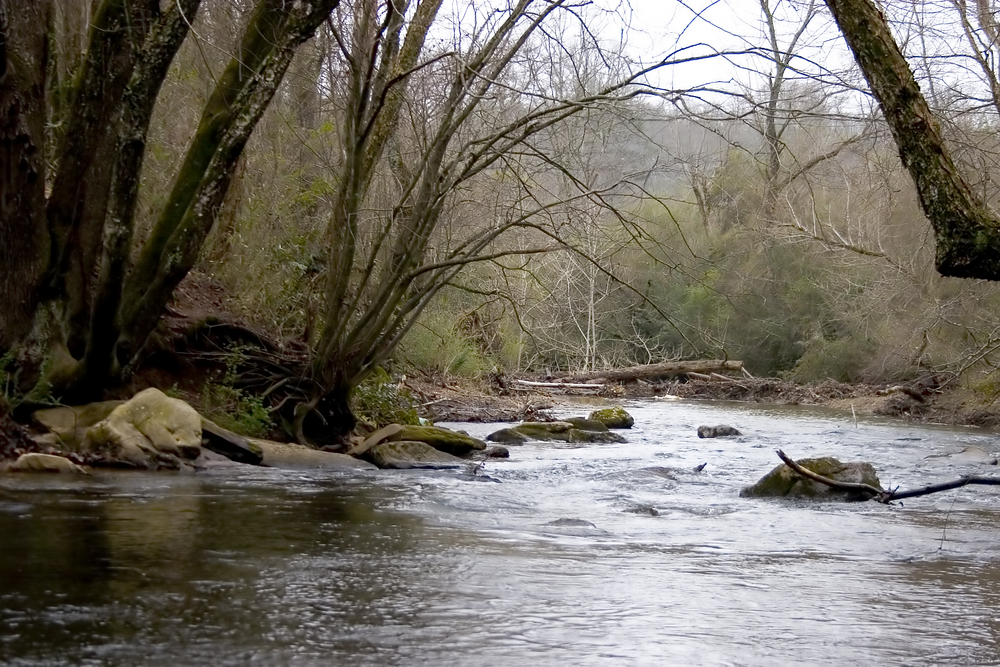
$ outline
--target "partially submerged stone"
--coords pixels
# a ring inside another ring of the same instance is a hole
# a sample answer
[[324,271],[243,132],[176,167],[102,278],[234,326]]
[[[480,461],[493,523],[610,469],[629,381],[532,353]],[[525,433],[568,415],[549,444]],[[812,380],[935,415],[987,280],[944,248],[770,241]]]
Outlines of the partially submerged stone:
[[598,421],[602,423],[607,427],[611,429],[626,429],[631,428],[634,424],[634,418],[620,406],[614,406],[593,411],[589,414],[588,419]]
[[508,427],[494,432],[488,435],[486,441],[501,443],[509,445],[520,445],[528,442],[529,438],[513,427]]
[[262,460],[261,465],[282,469],[299,470],[347,470],[374,469],[375,465],[345,454],[322,451],[296,444],[281,443],[251,438],[250,442],[262,451]]
[[168,397],[157,389],[151,388],[138,393],[130,400],[117,407],[104,419],[89,429],[83,447],[85,452],[103,459],[108,463],[148,469],[166,468],[176,469],[198,457],[201,451],[202,423],[200,415],[184,401]]
[[997,465],[998,461],[997,457],[978,447],[972,446],[965,446],[960,451],[928,455],[924,459],[941,459],[953,464],[984,465]]
[[381,443],[373,447],[370,451],[371,460],[380,468],[397,469],[451,469],[463,466],[466,462],[455,456],[439,450],[423,442],[415,441],[391,441]]
[[488,441],[497,442],[505,444],[522,444],[528,441],[551,441],[573,443],[614,443],[627,442],[623,437],[610,431],[584,430],[567,421],[557,422],[525,422],[517,426],[499,430],[486,437]]
[[421,442],[439,451],[456,456],[465,456],[474,451],[486,450],[487,446],[485,442],[466,434],[434,426],[424,426],[406,425],[399,431],[386,438],[388,442],[400,441]]
[[564,420],[580,430],[598,432],[605,432],[610,429],[601,421],[588,418],[578,417],[571,417]]
[[[779,497],[824,500],[844,500],[848,501],[867,500],[870,496],[860,492],[837,489],[803,477],[783,463],[770,471],[756,483],[740,490],[740,497],[751,498]],[[882,488],[874,467],[866,462],[843,462],[831,457],[801,459],[796,461],[800,466],[817,474],[835,481],[867,484],[878,489]]]
[[703,425],[698,427],[697,432],[699,438],[710,438],[738,436],[743,434],[734,427],[726,425],[719,425],[711,426]]
[[7,470],[11,472],[38,472],[53,473],[90,474],[85,468],[64,457],[55,455],[38,453],[25,453],[10,464]]

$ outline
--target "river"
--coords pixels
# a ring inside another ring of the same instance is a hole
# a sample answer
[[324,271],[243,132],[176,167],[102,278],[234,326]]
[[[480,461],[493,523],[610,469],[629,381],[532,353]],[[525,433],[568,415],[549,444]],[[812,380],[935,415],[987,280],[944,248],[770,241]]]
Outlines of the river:
[[[0,663],[7,665],[457,665],[690,665],[1000,664],[1000,488],[970,487],[889,506],[739,499],[738,492],[777,464],[776,448],[796,458],[820,454],[873,462],[884,485],[914,487],[968,473],[997,471],[933,456],[970,446],[1000,451],[998,437],[978,430],[919,426],[816,409],[713,403],[644,401],[625,405],[637,420],[626,444],[577,446],[537,444],[512,447],[510,460],[488,462],[482,472],[497,481],[480,481],[450,473],[380,471],[346,474],[284,471],[252,467],[191,475],[99,472],[90,478],[26,475],[0,477]],[[745,432],[743,437],[699,440],[697,425],[727,423]],[[460,426],[479,437],[501,426],[470,424]]]

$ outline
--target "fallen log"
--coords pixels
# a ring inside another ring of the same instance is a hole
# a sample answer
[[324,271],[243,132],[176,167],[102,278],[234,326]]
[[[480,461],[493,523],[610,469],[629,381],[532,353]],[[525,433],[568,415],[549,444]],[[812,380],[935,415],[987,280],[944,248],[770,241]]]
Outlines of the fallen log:
[[1000,477],[996,477],[976,475],[965,475],[957,479],[904,491],[895,490],[884,490],[865,484],[841,482],[819,475],[799,465],[781,450],[777,450],[777,454],[782,461],[798,474],[822,484],[839,489],[860,492],[883,504],[888,504],[893,501],[922,496],[953,489],[968,485],[977,485],[1000,486]]
[[569,373],[558,376],[559,381],[574,383],[597,379],[607,382],[624,382],[642,379],[647,380],[662,379],[692,373],[708,374],[726,371],[743,371],[743,362],[735,360],[691,360],[667,362],[630,367],[626,368],[582,373]]
[[563,382],[545,382],[521,380],[514,380],[516,384],[532,387],[557,388],[599,389],[603,388],[605,384],[599,383],[585,383]]

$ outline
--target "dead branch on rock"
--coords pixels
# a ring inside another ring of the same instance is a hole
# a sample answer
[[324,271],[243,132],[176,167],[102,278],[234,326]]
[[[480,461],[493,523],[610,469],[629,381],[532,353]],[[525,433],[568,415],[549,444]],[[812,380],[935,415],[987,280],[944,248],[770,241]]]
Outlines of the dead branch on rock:
[[789,457],[781,450],[777,450],[778,457],[795,472],[802,476],[833,488],[849,491],[860,492],[883,504],[888,504],[893,501],[922,496],[953,489],[968,485],[1000,486],[1000,477],[996,477],[976,475],[966,475],[953,480],[905,491],[892,490],[888,491],[880,489],[864,483],[852,483],[836,481],[813,472],[801,466]]

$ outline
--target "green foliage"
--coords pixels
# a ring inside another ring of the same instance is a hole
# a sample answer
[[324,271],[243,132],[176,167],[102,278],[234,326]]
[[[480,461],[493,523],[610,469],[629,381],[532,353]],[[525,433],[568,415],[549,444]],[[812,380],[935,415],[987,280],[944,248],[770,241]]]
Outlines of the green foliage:
[[1000,396],[1000,370],[993,370],[976,379],[967,381],[967,386],[980,401],[985,405],[993,404]]
[[807,343],[805,352],[799,359],[795,366],[788,374],[789,379],[799,382],[810,382],[821,381],[829,378],[843,382],[857,382],[864,379],[864,372],[877,348],[872,341],[856,336],[850,336],[834,340],[814,339]]
[[407,366],[416,371],[428,374],[443,374],[469,378],[479,378],[493,369],[495,365],[467,334],[460,328],[460,318],[440,307],[424,315],[406,335],[401,342],[397,356]]
[[206,384],[202,391],[200,399],[201,412],[220,426],[239,434],[252,437],[264,437],[273,427],[273,422],[269,412],[261,398],[250,394],[236,387],[239,366],[246,361],[246,348],[241,346],[232,346],[226,358],[226,371],[221,382]]
[[359,420],[380,427],[392,423],[416,425],[419,421],[414,405],[413,397],[407,389],[394,381],[384,369],[380,367],[356,388],[352,391],[352,407]]
[[19,405],[24,398],[18,387],[18,377],[19,373],[15,367],[15,363],[17,356],[17,348],[10,348],[0,359],[0,394],[5,400],[8,406],[12,409]]

